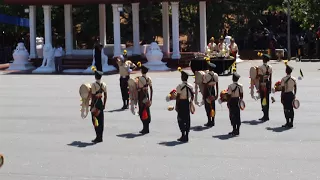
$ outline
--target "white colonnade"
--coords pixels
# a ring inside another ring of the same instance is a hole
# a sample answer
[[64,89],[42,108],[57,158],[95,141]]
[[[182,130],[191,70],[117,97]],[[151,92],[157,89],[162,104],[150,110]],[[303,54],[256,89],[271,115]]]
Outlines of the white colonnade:
[[162,17],[163,33],[163,51],[166,55],[170,53],[170,32],[169,28],[170,24],[169,17],[169,6],[168,2],[162,2]]
[[52,34],[51,17],[51,6],[47,5],[44,5],[43,7],[44,17],[45,39],[45,44],[50,45],[52,45]]
[[[173,50],[172,55],[172,59],[181,59],[179,37],[179,2],[171,2],[172,18],[172,46]],[[72,55],[73,51],[73,33],[72,10],[72,5],[68,4],[64,5],[65,27],[65,46],[67,55]],[[132,7],[133,39],[133,50],[132,54],[137,55],[141,54],[140,45],[139,11],[139,3],[132,3]],[[114,56],[117,56],[121,54],[120,12],[119,8],[123,6],[119,4],[112,4],[113,14],[114,42]],[[166,55],[170,53],[169,11],[169,2],[162,2],[162,13],[163,35],[163,46],[162,50]],[[36,47],[36,6],[29,6],[30,32],[30,58],[37,58]],[[206,1],[200,1],[199,6],[200,14],[199,18],[200,22],[200,51],[205,52],[207,44],[206,12]],[[106,44],[106,8],[105,4],[99,4],[99,27],[100,43],[105,46]],[[43,6],[45,27],[45,44],[52,44],[51,19],[51,6],[47,5]]]
[[102,47],[105,47],[107,43],[106,42],[106,24],[107,26],[106,21],[106,8],[105,4],[99,4],[99,32],[100,40],[100,44],[104,46]]
[[67,4],[69,5],[64,5],[64,12],[65,30],[65,45],[66,55],[72,55],[73,47],[73,28],[72,11],[72,5],[71,5]]

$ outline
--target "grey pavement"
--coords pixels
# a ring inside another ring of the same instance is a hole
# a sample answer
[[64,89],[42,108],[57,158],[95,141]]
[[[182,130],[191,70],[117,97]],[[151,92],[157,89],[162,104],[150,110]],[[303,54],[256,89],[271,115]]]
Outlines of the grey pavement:
[[[128,111],[119,112],[113,111],[121,107],[120,93],[118,75],[103,76],[103,80],[108,84],[108,99],[105,120],[104,142],[96,145],[89,144],[95,135],[90,118],[80,119],[80,99],[78,91],[81,84],[93,81],[94,76],[66,75],[0,75],[0,151],[5,157],[5,164],[0,170],[0,180],[128,180],[261,180],[313,180],[320,179],[320,124],[319,120],[320,94],[320,63],[289,63],[295,67],[293,75],[297,78],[301,66],[306,78],[298,82],[298,93],[297,97],[301,103],[301,108],[295,111],[294,129],[284,130],[279,127],[285,123],[279,93],[274,95],[276,101],[270,108],[270,121],[263,123],[256,121],[262,114],[259,102],[253,100],[249,95],[249,68],[260,63],[256,61],[249,61],[238,64],[238,71],[241,76],[240,82],[244,85],[246,108],[241,114],[243,123],[239,137],[229,138],[226,134],[231,131],[226,104],[217,105],[216,126],[210,129],[201,128],[206,121],[204,107],[197,107],[195,114],[191,116],[193,129],[190,133],[190,142],[185,144],[178,144],[174,141],[180,136],[175,113],[167,111],[167,106],[173,104],[165,102],[165,96],[181,81],[179,72],[150,73],[155,91],[154,100],[151,109],[152,116],[151,133],[144,136],[134,136],[141,128],[141,123],[138,117],[133,115]],[[274,73],[274,81],[280,80],[284,73],[284,63],[272,62]],[[220,77],[220,90],[225,89],[231,81],[231,76]]]

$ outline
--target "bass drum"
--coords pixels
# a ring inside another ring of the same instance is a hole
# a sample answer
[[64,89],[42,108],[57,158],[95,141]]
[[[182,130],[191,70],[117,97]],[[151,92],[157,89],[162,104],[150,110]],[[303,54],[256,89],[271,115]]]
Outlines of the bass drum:
[[196,71],[195,74],[195,83],[199,85],[203,83],[203,78],[206,73],[205,71]]
[[251,83],[251,87],[255,87],[258,91],[259,87],[259,85],[258,72],[259,68],[255,66],[250,68],[250,72],[249,76],[250,74]]
[[129,94],[131,102],[133,102],[136,106],[138,98],[137,83],[138,79],[136,78],[130,78],[128,81],[129,90]]
[[86,83],[88,84],[83,84],[80,86],[79,93],[81,98],[83,99],[87,99],[90,91],[91,91],[91,84]]

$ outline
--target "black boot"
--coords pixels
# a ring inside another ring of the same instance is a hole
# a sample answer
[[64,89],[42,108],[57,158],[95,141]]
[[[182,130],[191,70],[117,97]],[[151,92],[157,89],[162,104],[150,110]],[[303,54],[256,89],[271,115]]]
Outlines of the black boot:
[[282,127],[289,127],[289,118],[286,118],[286,124],[282,125]]
[[235,136],[236,134],[236,125],[233,125],[233,129],[232,132],[229,133],[229,135]]
[[148,134],[149,132],[149,124],[147,122],[143,121],[142,120],[143,125],[143,129],[138,133],[144,134]]
[[237,125],[236,129],[235,134],[236,135],[238,136],[240,133],[240,125]]
[[177,138],[177,141],[182,142],[183,142],[183,141],[185,138],[185,133],[183,132],[181,132],[181,136],[178,140]]
[[184,138],[183,142],[188,142],[189,140],[189,136],[188,138],[189,132],[186,132],[186,134]]
[[214,126],[215,126],[215,117],[210,118],[213,119],[211,121],[211,125]]
[[126,100],[126,109],[129,109],[129,100]]
[[207,127],[212,127],[213,126],[212,122],[211,117],[208,117],[208,122],[205,124],[203,125]]
[[122,110],[126,109],[126,100],[123,100],[123,107],[121,108]]

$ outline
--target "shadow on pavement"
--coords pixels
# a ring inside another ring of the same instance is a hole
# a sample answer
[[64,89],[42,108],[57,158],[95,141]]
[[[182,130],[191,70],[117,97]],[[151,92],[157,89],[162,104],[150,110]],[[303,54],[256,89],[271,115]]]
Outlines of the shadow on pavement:
[[67,145],[81,148],[83,148],[88,146],[92,146],[96,144],[91,142],[90,143],[78,141],[74,141],[71,143]]
[[257,125],[265,123],[267,121],[254,120],[250,120],[252,121],[242,121],[242,123],[252,125]]
[[284,127],[280,126],[282,127],[267,127],[266,129],[270,131],[276,132],[280,133],[278,132],[283,132],[291,129],[292,128]]
[[116,135],[119,137],[130,139],[132,139],[138,137],[143,136],[143,134],[128,133],[124,134]]
[[171,147],[183,144],[185,144],[185,142],[173,141],[169,141],[167,142],[161,142],[157,144],[161,145]]
[[222,135],[211,136],[214,138],[217,138],[221,140],[227,140],[235,137],[237,136],[226,134]]
[[203,131],[211,128],[212,127],[198,126],[194,126],[196,127],[191,127],[190,130],[196,131],[200,132],[198,131]]
[[111,113],[116,112],[121,112],[126,110],[127,109],[123,109],[119,108],[121,109],[117,109],[106,111]]

